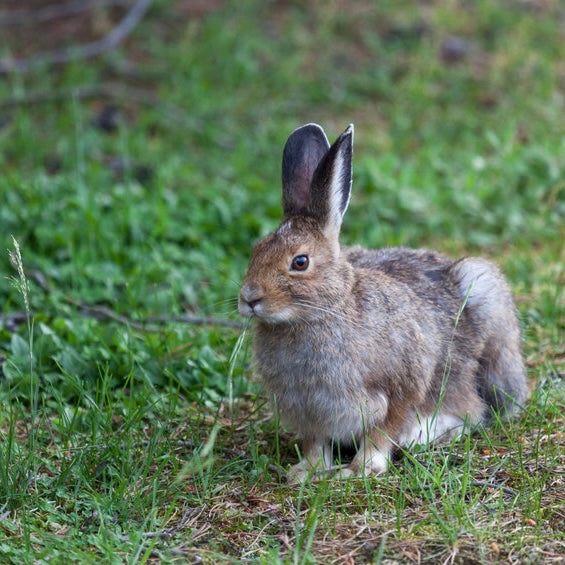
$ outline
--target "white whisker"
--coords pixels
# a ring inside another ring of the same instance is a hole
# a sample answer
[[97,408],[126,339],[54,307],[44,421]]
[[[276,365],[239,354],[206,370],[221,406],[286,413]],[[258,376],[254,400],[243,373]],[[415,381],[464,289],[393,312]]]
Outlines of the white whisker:
[[343,322],[344,322],[353,327],[359,328],[361,325],[357,320],[353,320],[348,316],[341,314],[319,305],[303,299],[299,299],[297,302],[298,304],[311,310],[316,311],[322,312]]

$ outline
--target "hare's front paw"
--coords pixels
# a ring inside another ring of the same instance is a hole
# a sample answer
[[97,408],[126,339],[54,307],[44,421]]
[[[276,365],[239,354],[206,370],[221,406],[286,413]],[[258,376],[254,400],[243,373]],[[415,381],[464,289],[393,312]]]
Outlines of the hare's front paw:
[[367,440],[364,444],[350,464],[339,471],[339,478],[348,478],[354,476],[368,476],[384,474],[387,469],[389,459],[388,454],[372,446]]
[[341,480],[345,480],[350,478],[359,477],[359,469],[355,467],[355,468],[350,465],[343,465],[336,473],[334,478]]
[[318,474],[322,474],[327,471],[332,469],[331,447],[325,442],[315,439],[305,439],[303,443],[303,457],[299,463],[291,467],[287,473],[287,481],[296,484],[302,483],[308,480],[315,480]]

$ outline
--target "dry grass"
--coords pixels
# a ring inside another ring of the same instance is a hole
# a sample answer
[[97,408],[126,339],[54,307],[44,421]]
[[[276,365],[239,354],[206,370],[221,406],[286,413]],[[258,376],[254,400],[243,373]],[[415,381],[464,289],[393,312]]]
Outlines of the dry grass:
[[[179,548],[187,558],[211,563],[276,558],[286,562],[317,562],[344,564],[371,562],[383,558],[383,562],[434,563],[540,562],[560,563],[565,555],[564,527],[565,449],[564,419],[555,414],[539,430],[526,431],[527,420],[505,431],[499,429],[472,438],[469,445],[456,444],[450,454],[439,448],[429,454],[416,455],[426,472],[402,456],[388,476],[347,481],[326,480],[300,487],[284,485],[273,465],[251,480],[249,471],[256,463],[248,459],[253,450],[247,430],[251,427],[255,430],[254,442],[269,449],[275,441],[265,408],[253,413],[240,409],[236,419],[220,418],[221,431],[216,440],[216,453],[210,474],[218,473],[209,492],[202,496],[202,481],[195,477],[186,477],[183,489],[187,496],[202,497],[202,505],[179,512],[168,521],[167,530],[182,533],[183,543]],[[453,507],[443,505],[442,498],[454,496]],[[280,461],[284,465],[294,461],[290,451]],[[290,435],[281,434],[280,443],[292,443]],[[458,487],[466,490],[463,498],[455,493]],[[242,477],[237,477],[237,468],[246,470]],[[529,418],[540,418],[534,409]],[[443,468],[437,479],[429,478]]]

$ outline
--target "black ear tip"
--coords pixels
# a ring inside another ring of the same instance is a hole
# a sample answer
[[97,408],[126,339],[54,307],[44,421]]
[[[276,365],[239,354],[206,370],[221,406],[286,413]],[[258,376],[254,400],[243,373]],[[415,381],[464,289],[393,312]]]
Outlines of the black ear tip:
[[343,132],[335,142],[335,146],[340,148],[339,151],[343,151],[343,150],[347,151],[352,152],[353,147],[354,129],[354,124],[350,124]]
[[342,134],[343,137],[348,136],[349,136],[353,137],[354,133],[354,124],[352,123],[348,125],[348,126]]

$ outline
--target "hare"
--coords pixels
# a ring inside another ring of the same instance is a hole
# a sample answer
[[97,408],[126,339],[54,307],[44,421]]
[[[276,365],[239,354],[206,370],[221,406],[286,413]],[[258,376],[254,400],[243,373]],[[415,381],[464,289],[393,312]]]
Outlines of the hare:
[[280,417],[302,440],[302,459],[290,472],[292,480],[302,481],[312,472],[333,468],[333,445],[353,445],[357,450],[352,462],[341,470],[341,476],[384,473],[394,447],[453,437],[488,421],[495,411],[504,417],[513,417],[528,396],[519,325],[509,286],[497,267],[483,258],[469,257],[453,261],[437,252],[398,247],[370,250],[359,247],[341,247],[339,240],[342,219],[351,197],[353,125],[349,126],[330,147],[323,129],[314,123],[295,129],[286,142],[282,162],[282,203],[284,216],[279,228],[256,244],[239,296],[239,313],[254,319],[254,365]]

